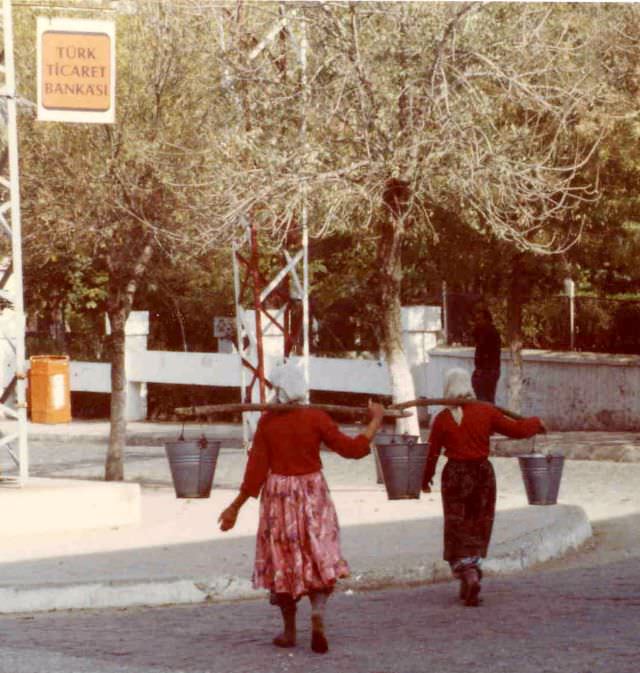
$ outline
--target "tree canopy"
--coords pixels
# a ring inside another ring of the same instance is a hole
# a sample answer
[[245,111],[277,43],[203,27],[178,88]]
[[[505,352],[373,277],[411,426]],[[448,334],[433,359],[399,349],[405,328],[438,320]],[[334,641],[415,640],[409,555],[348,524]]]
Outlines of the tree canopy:
[[[398,320],[401,298],[425,296],[415,285],[443,279],[498,292],[516,277],[536,276],[542,289],[561,264],[588,288],[613,292],[633,290],[638,275],[630,254],[637,249],[638,115],[635,102],[640,81],[637,66],[640,12],[634,5],[552,3],[224,2],[201,0],[139,0],[116,13],[118,44],[117,124],[110,126],[37,123],[27,110],[20,119],[27,308],[40,311],[91,313],[106,308],[118,335],[135,300],[172,306],[176,317],[200,305],[184,296],[202,294],[209,274],[225,279],[228,246],[249,221],[273,250],[308,223],[319,307],[330,307],[332,299],[359,293],[359,323],[373,322],[383,354],[403,380]],[[35,8],[26,6],[15,9],[19,93],[35,99]],[[364,308],[369,302],[379,319],[371,320]],[[539,260],[554,253],[561,257],[544,263]]]

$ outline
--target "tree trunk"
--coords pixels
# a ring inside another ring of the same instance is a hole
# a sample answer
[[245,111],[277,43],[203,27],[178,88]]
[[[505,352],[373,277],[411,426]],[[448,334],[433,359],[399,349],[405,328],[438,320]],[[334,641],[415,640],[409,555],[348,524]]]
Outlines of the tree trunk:
[[[404,183],[392,179],[388,181],[384,196],[384,201],[389,215],[380,222],[380,237],[378,245],[376,269],[376,279],[379,290],[381,329],[381,347],[389,370],[392,399],[393,404],[415,399],[415,386],[406,356],[402,339],[401,306],[402,263],[401,256],[401,246],[403,231],[403,223],[400,217],[408,200],[408,186]],[[396,420],[396,432],[419,435],[418,411],[414,409],[411,417]]]
[[184,352],[188,352],[188,345],[185,324],[183,315],[178,302],[174,298],[173,302],[174,304],[175,314],[179,325],[180,331],[182,344],[182,348]]
[[519,278],[516,261],[513,266],[510,287],[507,302],[507,336],[511,358],[509,376],[507,384],[508,401],[506,406],[517,413],[521,413],[523,380],[523,363],[522,354],[523,342],[522,329],[523,307],[525,300],[525,291]]
[[124,284],[119,284],[115,261],[110,260],[109,267],[111,276],[111,283],[108,313],[111,324],[112,336],[110,428],[109,442],[105,464],[105,481],[121,481],[124,477],[123,458],[126,441],[126,418],[127,386],[125,354],[125,325],[131,310],[140,279],[144,276],[153,253],[153,245],[148,234],[129,278]]
[[111,371],[110,426],[109,441],[105,465],[105,481],[122,481],[124,477],[123,458],[124,448],[126,444],[126,384],[125,359],[125,325],[127,317],[123,306],[109,312],[109,319],[111,324],[112,346]]
[[[416,398],[414,383],[402,341],[401,308],[400,291],[393,296],[387,292],[384,304],[381,308],[382,332],[382,340],[381,344],[389,372],[393,403],[398,403]],[[401,418],[396,420],[396,432],[419,435],[419,427],[417,415],[417,411],[411,410],[415,412],[408,418]]]
[[67,344],[63,305],[61,301],[56,301],[50,312],[50,334],[54,344],[55,351],[58,353],[67,354]]

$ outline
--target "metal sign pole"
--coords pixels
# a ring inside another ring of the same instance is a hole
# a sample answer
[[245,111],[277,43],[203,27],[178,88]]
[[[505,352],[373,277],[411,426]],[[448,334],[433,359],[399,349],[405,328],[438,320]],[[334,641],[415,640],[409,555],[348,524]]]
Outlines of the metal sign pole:
[[10,0],[3,0],[3,27],[4,49],[4,85],[2,93],[6,105],[7,121],[7,136],[9,167],[9,180],[2,179],[2,184],[9,192],[9,200],[2,206],[2,212],[11,209],[11,239],[13,283],[10,294],[13,308],[13,332],[6,335],[14,344],[15,350],[16,411],[13,415],[18,423],[17,437],[19,452],[19,484],[24,484],[29,475],[29,464],[27,440],[27,426],[25,356],[25,321],[23,297],[22,249],[20,209],[17,115],[13,42],[12,9]]
[[449,341],[448,328],[448,317],[447,294],[447,285],[446,281],[442,281],[442,321],[443,327],[444,343],[448,345]]
[[568,297],[569,307],[569,325],[570,349],[572,352],[575,348],[575,284],[573,280],[569,278],[564,280],[565,291]]

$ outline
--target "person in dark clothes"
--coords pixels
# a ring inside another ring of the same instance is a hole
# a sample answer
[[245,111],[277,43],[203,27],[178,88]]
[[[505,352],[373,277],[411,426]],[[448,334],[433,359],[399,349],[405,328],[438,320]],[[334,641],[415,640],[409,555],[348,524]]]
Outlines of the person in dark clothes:
[[448,562],[455,577],[460,579],[460,597],[467,606],[477,606],[479,602],[482,558],[486,557],[494,521],[496,497],[496,482],[493,468],[489,460],[490,436],[495,432],[514,438],[525,438],[547,431],[543,423],[537,416],[515,421],[507,417],[493,405],[474,400],[468,371],[461,369],[451,369],[445,375],[444,398],[470,399],[469,403],[444,409],[435,416],[428,442],[429,449],[422,485],[423,492],[429,492],[442,448],[448,460],[443,470],[441,480],[441,493],[444,515],[444,560]]
[[476,399],[494,404],[497,384],[500,376],[500,363],[501,345],[499,332],[494,325],[490,311],[482,305],[477,307],[474,316],[474,325],[473,336],[475,343],[474,369],[472,377],[472,384]]

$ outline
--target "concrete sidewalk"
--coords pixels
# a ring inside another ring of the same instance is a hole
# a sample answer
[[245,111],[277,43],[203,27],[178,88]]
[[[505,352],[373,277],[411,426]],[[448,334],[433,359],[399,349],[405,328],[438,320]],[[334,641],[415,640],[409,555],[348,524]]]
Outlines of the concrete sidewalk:
[[[0,551],[0,612],[144,605],[242,599],[262,595],[250,588],[258,503],[252,499],[242,510],[236,529],[223,535],[217,527],[217,516],[236,494],[246,459],[244,450],[232,447],[241,445],[239,426],[205,426],[206,435],[225,437],[210,499],[176,500],[162,443],[179,435],[182,426],[172,424],[130,424],[125,462],[126,480],[141,484],[141,523],[97,530],[7,536]],[[440,493],[424,494],[420,500],[388,501],[384,487],[376,483],[372,457],[350,462],[330,453],[323,453],[324,469],[341,521],[343,550],[353,574],[339,586],[348,591],[394,584],[441,581],[451,577],[442,558],[442,522]],[[499,492],[495,530],[486,567],[488,574],[514,571],[562,554],[591,536],[591,521],[640,512],[639,480],[640,464],[605,461],[566,461],[558,506],[543,507],[528,506],[516,459],[494,458]],[[63,426],[30,426],[30,457],[33,473],[36,477],[93,480],[102,478],[108,423],[73,423]],[[560,449],[571,451],[569,432],[555,437]],[[186,436],[199,436],[203,426],[188,426]],[[603,433],[594,433],[594,444],[601,446]],[[588,445],[587,433],[581,433],[581,446]],[[634,443],[634,438],[617,438],[621,442]]]

